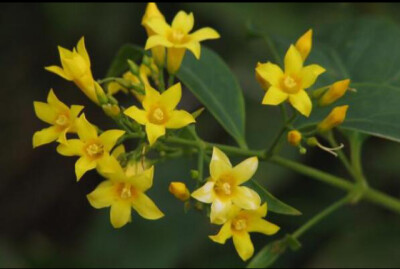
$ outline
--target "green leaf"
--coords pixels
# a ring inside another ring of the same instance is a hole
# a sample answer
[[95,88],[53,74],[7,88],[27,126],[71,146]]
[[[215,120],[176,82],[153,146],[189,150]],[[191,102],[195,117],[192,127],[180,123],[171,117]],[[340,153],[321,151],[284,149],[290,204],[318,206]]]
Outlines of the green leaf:
[[268,210],[269,211],[280,214],[291,215],[301,215],[302,213],[296,209],[284,203],[275,197],[264,188],[257,182],[254,180],[250,180],[249,182],[248,180],[248,185],[258,193],[261,197],[263,201],[267,202]]
[[142,48],[136,45],[130,44],[125,44],[120,48],[108,70],[107,73],[106,77],[115,77],[120,76],[126,71],[129,69],[129,64],[128,66],[127,60],[129,59],[135,62],[141,59],[145,52]]
[[201,57],[198,61],[190,52],[186,54],[177,76],[217,120],[222,126],[237,142],[240,146],[245,147],[245,108],[242,90],[237,80],[221,57],[210,49],[202,47]]
[[287,241],[285,237],[284,239],[278,240],[268,244],[262,249],[257,253],[247,266],[247,268],[266,268],[273,264],[286,250],[289,245],[288,240]]

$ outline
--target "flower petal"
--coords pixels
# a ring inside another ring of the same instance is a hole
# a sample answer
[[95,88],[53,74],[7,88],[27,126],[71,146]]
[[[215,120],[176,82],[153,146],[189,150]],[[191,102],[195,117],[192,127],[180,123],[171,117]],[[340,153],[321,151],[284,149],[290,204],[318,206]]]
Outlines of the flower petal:
[[233,173],[238,185],[239,185],[251,179],[257,170],[258,166],[258,158],[256,157],[252,157],[243,161],[237,165],[233,168],[232,173]]
[[259,218],[257,219],[251,219],[253,220],[249,221],[248,228],[248,232],[255,232],[262,233],[266,235],[272,235],[278,232],[280,228],[276,225],[269,222],[263,219]]
[[85,114],[82,114],[78,120],[77,121],[77,131],[79,138],[83,141],[88,141],[92,139],[96,139],[98,136],[96,127],[93,125],[86,119]]
[[215,183],[211,181],[210,181],[206,183],[201,187],[194,191],[191,195],[192,197],[201,202],[206,203],[212,203],[215,198],[214,187]]
[[132,201],[132,207],[137,211],[139,215],[146,219],[153,220],[159,219],[163,217],[164,215],[151,199],[148,196],[141,192],[137,192],[133,200]]
[[187,13],[183,11],[179,11],[174,18],[171,25],[173,29],[179,30],[186,34],[190,32],[192,29],[194,25],[194,18],[193,13],[191,13],[187,14]]
[[312,86],[315,82],[319,75],[320,75],[325,72],[325,69],[322,67],[316,64],[312,64],[305,67],[301,70],[300,75],[302,83],[302,87],[305,89],[306,89]]
[[302,90],[301,90],[296,94],[291,94],[289,97],[289,101],[295,109],[299,111],[302,114],[307,117],[310,115],[312,108],[312,104],[311,100],[306,91]]
[[262,104],[267,105],[278,105],[285,101],[287,99],[289,95],[278,88],[274,86],[271,86],[267,91],[262,101]]
[[291,45],[285,56],[284,62],[285,66],[285,73],[290,75],[297,74],[300,72],[303,66],[303,62],[302,57],[298,50],[294,47],[296,46]]
[[84,106],[78,105],[71,105],[71,110],[70,108],[71,115],[72,117],[77,118],[82,110],[84,109]]
[[251,240],[249,233],[245,232],[241,233],[235,233],[233,236],[233,242],[238,254],[243,261],[247,261],[249,258],[253,256],[254,252],[254,247]]
[[213,236],[209,236],[210,239],[215,242],[221,244],[225,244],[226,240],[227,240],[232,237],[231,224],[230,220],[223,225],[218,234]]
[[44,68],[50,72],[54,73],[65,79],[69,81],[72,81],[73,79],[69,74],[64,71],[65,70],[58,66],[48,66]]
[[152,105],[158,103],[161,95],[160,94],[159,92],[149,85],[145,85],[145,96],[143,101],[142,104],[145,110],[148,111],[151,109]]
[[125,147],[123,144],[121,144],[112,151],[112,156],[116,158],[117,158],[122,154],[126,152]]
[[248,210],[254,210],[261,206],[261,199],[258,193],[251,189],[247,187],[241,186],[242,187],[237,187],[236,192],[233,198],[232,199],[233,203],[239,207]]
[[142,110],[135,106],[132,106],[130,107],[124,111],[124,114],[135,120],[137,122],[142,125],[145,125],[148,121],[147,116],[147,112],[143,110]]
[[115,190],[114,186],[115,186],[113,182],[109,180],[106,180],[99,184],[94,191],[87,195],[87,198],[92,207],[98,209],[111,206],[115,198]]
[[173,46],[173,42],[172,44],[165,36],[161,35],[155,35],[151,36],[147,39],[145,47],[145,50],[151,49],[158,46],[166,47],[170,47]]
[[85,41],[83,36],[82,36],[77,45],[77,50],[78,54],[79,54],[84,58],[86,63],[89,68],[91,64],[90,62],[90,59],[85,46]]
[[184,47],[170,47],[172,48],[168,48],[167,55],[167,69],[170,74],[175,74],[179,69],[183,60],[186,50]]
[[41,120],[49,124],[53,124],[55,122],[57,115],[57,114],[52,107],[48,104],[43,102],[39,102],[35,101],[34,104],[34,108],[36,116]]
[[258,64],[256,68],[256,73],[262,78],[267,81],[270,85],[275,86],[279,86],[281,80],[283,76],[283,71],[278,65],[268,62],[263,64]]
[[149,122],[147,123],[146,124],[146,133],[151,147],[154,144],[158,138],[164,135],[165,135],[165,126],[153,124]]
[[199,42],[197,41],[192,41],[187,43],[183,46],[192,52],[196,59],[200,59],[201,47]]
[[60,134],[60,132],[56,126],[52,126],[41,130],[34,133],[33,138],[33,148],[39,147],[39,146],[50,143],[57,140],[59,138]]
[[213,29],[209,27],[204,27],[190,34],[191,39],[198,41],[198,42],[203,41],[209,39],[215,39],[220,38],[220,36],[218,32]]
[[58,112],[64,112],[69,110],[68,106],[67,106],[58,99],[54,93],[53,89],[52,88],[49,92],[47,99],[47,103],[54,109]]
[[169,111],[170,111],[174,110],[180,101],[181,100],[182,92],[181,85],[179,82],[167,89],[166,91],[161,94],[160,99],[160,103]]
[[228,157],[220,150],[216,147],[214,147],[213,150],[212,158],[210,164],[210,173],[213,180],[215,180],[219,178],[221,174],[226,172],[231,171],[232,166],[230,162]]
[[170,115],[169,119],[166,123],[166,128],[174,129],[178,129],[188,125],[189,124],[194,123],[195,121],[194,117],[189,113],[183,110],[175,110],[170,113]]
[[67,140],[66,143],[60,144],[58,145],[57,150],[58,153],[64,156],[78,156],[83,155],[83,150],[84,144],[81,140],[77,139],[69,139],[71,140]]
[[228,218],[228,216],[232,207],[232,203],[231,200],[229,200],[223,201],[217,198],[212,202],[211,209],[210,217],[211,223],[220,225],[226,222]]
[[152,18],[151,18],[144,23],[145,25],[146,26],[150,28],[155,34],[166,36],[167,33],[171,28],[162,17],[154,17]]
[[312,29],[310,29],[298,39],[295,45],[297,49],[300,53],[304,62],[306,58],[307,58],[311,50],[312,46]]
[[152,166],[148,169],[147,169],[141,173],[127,178],[127,182],[131,183],[135,188],[143,192],[144,192],[151,188],[153,184],[154,172],[154,166]]
[[123,201],[119,201],[117,202],[116,202],[111,205],[110,216],[111,223],[114,228],[120,228],[127,224],[127,223],[131,221],[131,208],[129,202]]
[[115,145],[117,141],[121,136],[125,134],[125,131],[121,130],[110,130],[103,132],[99,137],[106,151],[111,151],[111,150]]
[[75,164],[75,172],[77,180],[78,182],[84,174],[88,171],[93,169],[96,168],[96,161],[91,160],[84,156],[83,156],[79,158]]

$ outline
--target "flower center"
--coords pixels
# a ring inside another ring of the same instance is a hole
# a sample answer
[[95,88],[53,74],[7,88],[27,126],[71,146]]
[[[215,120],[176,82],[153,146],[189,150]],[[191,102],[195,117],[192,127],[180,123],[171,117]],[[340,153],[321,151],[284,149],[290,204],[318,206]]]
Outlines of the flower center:
[[120,197],[123,199],[127,199],[132,197],[131,186],[129,184],[125,184],[122,190],[121,189]]
[[85,150],[88,156],[92,158],[98,158],[102,156],[104,152],[104,147],[102,144],[98,143],[94,142],[96,143],[91,143],[87,145]]
[[173,29],[169,35],[169,41],[173,42],[171,43],[179,44],[184,43],[187,35],[182,31],[178,29]]
[[66,127],[64,126],[68,125],[69,121],[68,117],[66,115],[62,114],[58,115],[58,116],[55,122],[58,126],[62,127]]
[[232,228],[236,231],[242,231],[246,229],[247,227],[247,221],[245,219],[241,218],[239,219],[237,219],[232,222]]
[[282,87],[285,92],[291,94],[297,93],[300,89],[300,87],[299,83],[296,79],[291,76],[285,76],[282,81]]
[[156,124],[162,124],[166,122],[167,117],[166,113],[162,108],[158,107],[156,107],[151,111],[149,119],[150,122]]
[[216,183],[214,189],[216,193],[220,196],[228,198],[229,197],[233,194],[235,186],[233,177],[229,174],[225,174],[227,175],[222,175],[220,178]]

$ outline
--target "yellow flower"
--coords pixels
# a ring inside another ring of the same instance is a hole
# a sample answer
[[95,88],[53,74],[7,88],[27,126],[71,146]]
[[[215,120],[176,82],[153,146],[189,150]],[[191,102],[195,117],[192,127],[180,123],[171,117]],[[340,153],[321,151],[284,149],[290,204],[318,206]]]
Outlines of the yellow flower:
[[41,102],[34,102],[34,109],[36,114],[38,118],[52,126],[41,130],[36,132],[33,137],[33,148],[56,141],[58,141],[62,143],[66,141],[66,134],[76,132],[76,127],[75,125],[77,117],[84,107],[79,105],[73,105],[69,108],[57,98],[52,89],[49,92],[47,99],[47,103]]
[[[151,2],[147,5],[145,13],[142,19],[142,25],[146,30],[148,37],[152,36],[156,34],[151,28],[147,26],[147,22],[153,18],[157,18],[161,20],[165,21],[165,19],[163,15],[159,10],[157,6],[154,2]],[[156,63],[159,67],[164,65],[165,57],[165,47],[161,46],[156,46],[151,49],[153,58],[155,59]]]
[[145,125],[148,140],[151,146],[155,143],[157,139],[165,134],[166,128],[171,129],[176,129],[181,128],[191,123],[195,122],[195,120],[191,114],[183,110],[175,110],[176,107],[181,99],[181,84],[177,83],[161,94],[149,85],[146,85],[146,94],[142,103],[144,110],[142,110],[135,106],[132,106],[123,112],[141,125]]
[[141,163],[130,163],[126,168],[122,168],[118,162],[114,157],[109,157],[106,168],[107,172],[103,171],[101,172],[108,180],[100,183],[94,191],[87,195],[87,199],[94,208],[99,209],[107,207],[111,207],[110,216],[111,223],[114,228],[120,228],[131,221],[131,210],[132,208],[141,216],[146,219],[155,220],[165,216],[149,197],[144,193],[153,186],[154,167],[152,166],[146,170]]
[[91,70],[91,65],[89,56],[85,47],[84,38],[83,36],[79,41],[76,48],[71,51],[60,46],[58,47],[62,68],[58,66],[51,66],[45,67],[45,69],[56,74],[69,81],[73,81],[93,102],[99,104],[97,94],[103,95],[104,93],[101,87],[98,83],[94,81]]
[[298,131],[297,130],[293,130],[289,132],[287,138],[289,143],[293,146],[298,146],[300,143],[302,138],[302,134]]
[[75,164],[75,171],[78,182],[82,176],[88,171],[100,167],[106,161],[109,156],[109,153],[116,143],[117,141],[125,132],[121,130],[110,130],[103,132],[99,137],[96,127],[88,122],[84,114],[82,114],[77,122],[77,133],[80,139],[73,139],[67,140],[65,144],[60,144],[57,148],[58,153],[64,156],[81,156]]
[[319,101],[319,105],[324,106],[330,105],[331,104],[340,98],[345,94],[349,87],[350,81],[350,79],[346,79],[344,80],[338,81],[332,84],[330,87],[321,98]]
[[334,108],[326,118],[318,124],[317,128],[319,132],[325,132],[330,130],[342,124],[345,119],[348,108],[348,105],[342,105],[344,106],[339,106]]
[[190,33],[194,25],[194,18],[192,13],[188,14],[183,11],[179,11],[173,20],[171,26],[166,23],[163,19],[156,17],[150,19],[144,24],[152,30],[155,34],[149,37],[146,43],[145,49],[147,50],[157,46],[168,47],[167,60],[167,69],[170,74],[175,74],[179,68],[183,59],[186,49],[190,50],[198,60],[200,57],[200,42],[209,39],[216,39],[221,36],[213,29],[209,27],[202,28],[191,34]]
[[310,29],[298,39],[295,45],[297,50],[298,50],[302,57],[303,61],[305,61],[309,54],[312,48],[312,33],[313,33],[312,29]]
[[258,167],[258,161],[257,157],[252,157],[247,159],[234,167],[233,168],[227,156],[222,151],[215,147],[214,146],[210,167],[210,177],[207,183],[192,193],[192,197],[204,203],[212,203],[210,217],[212,223],[221,224],[226,221],[229,213],[234,205],[244,209],[252,210],[256,209],[260,206],[261,202],[260,196],[253,190],[247,187],[241,185],[252,178]]
[[184,202],[185,201],[187,201],[190,197],[190,193],[185,184],[181,182],[171,182],[169,186],[169,192],[175,196],[178,199]]
[[210,239],[219,244],[225,244],[226,240],[232,237],[234,245],[238,253],[242,260],[246,261],[253,256],[254,248],[249,233],[254,232],[262,233],[266,235],[272,235],[278,232],[280,228],[276,225],[269,222],[263,219],[267,213],[267,205],[265,202],[262,206],[255,210],[241,210],[237,207],[232,208],[230,219],[223,225],[218,234],[214,236],[210,236]]
[[326,70],[320,66],[315,64],[309,65],[304,67],[302,56],[295,46],[291,45],[284,59],[285,68],[284,72],[278,65],[269,62],[257,65],[256,70],[259,76],[269,83],[269,87],[261,104],[270,105],[278,105],[288,99],[292,106],[302,114],[307,117],[310,115],[312,108],[312,104],[310,98],[305,90],[313,85],[319,75],[323,73]]

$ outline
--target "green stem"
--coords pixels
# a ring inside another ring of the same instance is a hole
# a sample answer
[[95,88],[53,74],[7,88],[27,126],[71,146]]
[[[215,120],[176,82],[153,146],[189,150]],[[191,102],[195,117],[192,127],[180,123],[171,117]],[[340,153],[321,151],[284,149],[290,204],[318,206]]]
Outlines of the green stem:
[[[284,135],[288,129],[290,125],[294,122],[298,114],[296,113],[294,113],[292,117],[289,120],[285,121],[285,123],[274,140],[270,147],[267,151],[266,155],[269,156],[275,155],[278,148]],[[284,117],[285,117],[284,113],[283,116]]]
[[173,85],[175,78],[175,76],[174,75],[170,75],[168,81],[168,87],[171,87]]
[[363,186],[368,188],[368,184],[364,175],[363,172],[361,160],[361,153],[362,145],[364,141],[360,136],[359,138],[359,134],[355,132],[352,132],[349,137],[350,145],[350,155],[352,167],[356,177],[356,180]]
[[159,73],[159,80],[160,92],[164,92],[165,91],[165,87],[164,74],[163,70],[160,70]]
[[291,236],[298,240],[300,236],[301,236],[308,230],[325,218],[343,206],[350,202],[351,198],[352,197],[348,195],[334,203],[319,213],[308,221],[294,232]]

